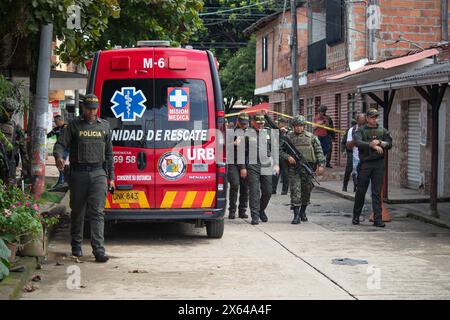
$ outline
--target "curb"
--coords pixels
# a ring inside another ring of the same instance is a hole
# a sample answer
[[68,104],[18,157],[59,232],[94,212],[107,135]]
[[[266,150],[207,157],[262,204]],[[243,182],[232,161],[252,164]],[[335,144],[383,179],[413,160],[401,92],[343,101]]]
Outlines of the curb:
[[410,212],[405,215],[409,218],[412,218],[423,222],[432,224],[439,227],[450,229],[450,224],[443,221],[437,218],[429,216],[429,215],[423,213],[415,212]]
[[26,269],[22,272],[11,272],[9,276],[0,283],[0,300],[15,300],[19,299],[22,293],[23,288],[28,282],[31,278],[33,274],[36,270],[38,266],[38,262],[36,257],[20,257],[15,265],[16,266],[22,265]]
[[318,190],[327,192],[343,198],[348,200],[353,201],[355,200],[355,197],[350,195],[346,195],[331,189],[318,185],[317,185],[314,187]]

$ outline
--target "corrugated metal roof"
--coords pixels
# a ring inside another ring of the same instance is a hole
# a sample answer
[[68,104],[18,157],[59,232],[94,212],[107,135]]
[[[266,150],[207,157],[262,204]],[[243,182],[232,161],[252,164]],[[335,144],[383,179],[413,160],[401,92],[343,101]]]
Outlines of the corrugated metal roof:
[[421,77],[431,77],[441,75],[450,75],[450,62],[445,62],[443,63],[439,63],[433,64],[420,68],[409,71],[380,80],[380,81],[385,83],[394,81],[398,80],[402,80]]
[[404,65],[412,63],[438,54],[440,52],[436,49],[429,49],[420,52],[396,58],[373,64],[363,66],[352,71],[343,72],[343,73],[333,76],[327,78],[327,82],[335,82],[344,80],[344,79],[359,75],[372,70],[381,69],[385,70]]
[[442,63],[431,64],[424,67],[404,72],[387,78],[359,86],[358,89],[363,93],[391,89],[395,89],[413,86],[430,85],[450,82],[450,62],[440,62]]

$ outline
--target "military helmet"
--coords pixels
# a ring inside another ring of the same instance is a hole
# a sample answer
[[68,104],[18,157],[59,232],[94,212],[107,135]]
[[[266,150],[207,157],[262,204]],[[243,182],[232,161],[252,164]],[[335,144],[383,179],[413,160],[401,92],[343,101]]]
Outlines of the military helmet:
[[371,117],[378,116],[379,114],[378,110],[374,108],[370,108],[367,112],[367,117]]
[[292,126],[303,125],[307,124],[306,123],[306,120],[304,116],[300,115],[299,116],[295,116],[292,121]]
[[88,94],[84,97],[83,102],[83,106],[91,109],[95,109],[98,108],[98,103],[99,101],[97,97],[93,94]]

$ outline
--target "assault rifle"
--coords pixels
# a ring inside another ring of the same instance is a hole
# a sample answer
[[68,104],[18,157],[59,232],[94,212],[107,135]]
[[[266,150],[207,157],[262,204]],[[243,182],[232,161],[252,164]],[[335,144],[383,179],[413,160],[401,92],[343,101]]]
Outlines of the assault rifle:
[[296,162],[296,170],[300,170],[302,166],[305,170],[305,171],[316,183],[320,185],[320,183],[316,180],[314,171],[306,160],[303,155],[294,145],[290,139],[286,136],[281,136],[280,139],[283,143],[282,146],[285,152],[292,157],[293,157]]
[[[320,185],[320,183],[316,180],[314,171],[309,164],[302,154],[295,146],[289,138],[285,135],[280,134],[279,136],[282,143],[282,147],[286,153],[295,159],[296,163],[296,169],[300,171],[302,166],[305,170],[305,171],[316,183]],[[265,115],[265,118],[271,128],[278,129],[277,125],[273,121],[269,116]]]

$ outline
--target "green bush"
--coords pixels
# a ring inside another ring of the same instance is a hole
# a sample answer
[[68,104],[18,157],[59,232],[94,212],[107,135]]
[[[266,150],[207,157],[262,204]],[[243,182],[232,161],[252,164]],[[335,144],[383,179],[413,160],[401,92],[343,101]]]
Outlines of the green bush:
[[49,227],[59,223],[59,217],[51,216],[39,213],[39,205],[33,200],[31,196],[25,193],[20,189],[14,186],[6,186],[0,183],[0,233],[5,241],[11,243],[17,243],[20,247],[21,243],[21,239],[26,236],[29,238],[33,239],[39,236],[43,231],[43,227]]

